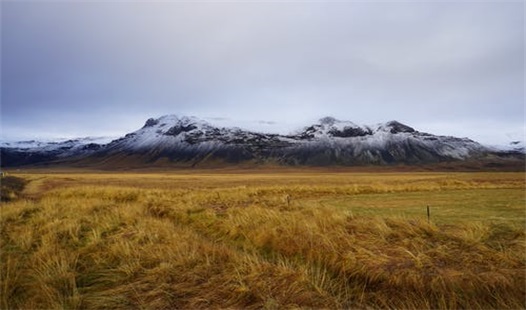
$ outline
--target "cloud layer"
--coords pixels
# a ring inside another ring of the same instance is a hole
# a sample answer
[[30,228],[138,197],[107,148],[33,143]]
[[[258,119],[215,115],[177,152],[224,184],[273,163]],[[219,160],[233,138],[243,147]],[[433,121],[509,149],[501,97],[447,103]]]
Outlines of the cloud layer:
[[2,2],[2,122],[3,138],[24,137],[122,134],[140,127],[146,118],[167,114],[183,114],[237,120],[246,127],[263,125],[275,130],[289,130],[328,114],[359,123],[372,123],[396,119],[423,130],[469,137],[488,143],[506,142],[510,134],[524,139],[524,6],[522,2],[493,3],[487,2],[442,3],[390,2],[367,3],[361,2],[153,2],[14,2]]

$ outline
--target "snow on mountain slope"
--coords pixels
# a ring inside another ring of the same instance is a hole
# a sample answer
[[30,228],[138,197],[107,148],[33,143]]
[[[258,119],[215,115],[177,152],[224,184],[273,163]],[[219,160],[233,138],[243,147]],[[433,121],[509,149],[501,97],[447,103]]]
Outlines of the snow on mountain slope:
[[66,155],[71,152],[82,150],[86,150],[95,149],[104,144],[110,142],[113,138],[105,137],[84,137],[86,138],[66,139],[61,139],[53,141],[41,141],[33,140],[9,142],[0,142],[0,148],[6,148],[29,152],[59,152],[62,154]]
[[492,149],[497,152],[513,152],[522,153],[526,154],[526,142],[524,141],[517,140],[511,142],[506,145],[494,145],[488,146]]
[[218,128],[203,120],[193,117],[181,117],[174,115],[169,115],[154,119],[149,119],[142,128],[110,143],[103,151],[108,154],[125,153],[139,153],[154,158],[167,157],[177,160],[198,160],[211,156],[231,161],[250,160],[264,161],[268,159],[283,163],[300,164],[329,164],[333,163],[344,164],[391,163],[401,162],[414,163],[425,161],[430,162],[465,159],[485,152],[486,148],[472,140],[450,137],[436,136],[419,132],[412,128],[396,121],[392,121],[374,126],[365,126],[346,121],[341,121],[331,117],[322,118],[319,122],[291,135],[263,134],[235,128]]
[[318,124],[307,127],[299,134],[302,139],[317,139],[321,138],[325,139],[329,139],[333,137],[352,137],[363,136],[372,134],[372,129],[369,127],[356,125],[355,123],[348,121],[341,121],[336,119],[332,117],[325,117],[320,119]]
[[[142,128],[104,145],[91,143],[85,139],[70,140],[57,143],[35,143],[1,144],[2,154],[13,157],[13,150],[16,156],[26,155],[30,153],[42,155],[33,157],[39,160],[74,157],[79,158],[84,157],[99,160],[111,157],[138,156],[147,163],[166,157],[169,161],[197,162],[212,159],[235,163],[249,160],[257,162],[266,162],[270,161],[283,164],[329,165],[333,164],[344,165],[382,164],[401,163],[414,164],[467,159],[483,156],[492,150],[468,139],[434,135],[423,133],[396,121],[392,121],[372,126],[359,125],[348,121],[341,121],[331,117],[322,118],[319,122],[289,135],[268,134],[249,131],[238,128],[217,127],[199,118],[173,115],[167,115],[161,117],[148,119]],[[24,163],[32,159],[26,156]]]
[[121,138],[110,143],[110,147],[114,147],[118,146],[127,150],[141,150],[163,145],[168,146],[177,144],[183,142],[186,138],[194,133],[204,130],[211,130],[212,126],[206,122],[193,117],[179,117],[175,115],[168,115],[156,119],[150,118],[142,128]]
[[68,159],[74,157],[84,157],[94,153],[99,150],[112,139],[105,137],[85,137],[87,138],[69,139],[64,139],[56,141],[38,141],[34,140],[14,142],[0,142],[0,148],[1,162],[2,166],[17,166],[38,163],[43,163],[63,159]]
[[434,161],[452,159],[463,159],[486,152],[487,148],[471,140],[452,137],[438,136],[419,132],[412,128],[396,121],[392,121],[374,126],[362,126],[346,121],[339,121],[333,118],[322,118],[318,124],[308,127],[297,136],[301,139],[306,140],[300,148],[305,149],[312,148],[321,153],[320,148],[324,148],[326,154],[332,150],[336,150],[332,157],[349,158],[363,162],[417,162],[423,160]]
[[175,115],[169,115],[154,119],[149,119],[141,129],[129,134],[122,138],[114,141],[107,146],[111,149],[122,149],[130,151],[140,151],[156,149],[163,149],[165,150],[190,148],[211,149],[227,145],[232,145],[241,144],[259,139],[269,140],[278,135],[269,135],[251,132],[236,128],[218,128],[203,120],[193,117],[179,117]]

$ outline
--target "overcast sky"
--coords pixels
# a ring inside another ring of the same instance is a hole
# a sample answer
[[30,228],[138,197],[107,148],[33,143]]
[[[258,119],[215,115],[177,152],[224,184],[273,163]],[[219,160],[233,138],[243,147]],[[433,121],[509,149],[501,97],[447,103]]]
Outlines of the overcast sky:
[[228,125],[270,131],[290,131],[327,115],[361,124],[373,124],[395,119],[421,130],[437,134],[468,137],[483,143],[500,144],[525,138],[524,90],[524,1],[447,2],[406,2],[242,1],[156,1],[117,1],[1,1],[1,115],[3,140],[112,135],[118,136],[140,128],[147,118],[168,114],[191,115]]

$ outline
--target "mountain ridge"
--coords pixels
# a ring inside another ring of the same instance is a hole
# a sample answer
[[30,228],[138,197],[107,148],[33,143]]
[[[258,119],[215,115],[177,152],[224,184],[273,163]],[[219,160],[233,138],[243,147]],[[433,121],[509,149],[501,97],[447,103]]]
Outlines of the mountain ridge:
[[124,162],[133,157],[136,164],[151,165],[161,160],[191,166],[216,161],[231,164],[250,162],[257,164],[271,163],[282,165],[328,166],[333,165],[351,166],[408,164],[413,165],[490,158],[521,157],[520,152],[503,152],[489,148],[467,138],[434,135],[422,132],[395,120],[371,126],[367,125],[358,125],[352,122],[339,120],[333,117],[323,117],[316,123],[290,134],[272,134],[241,129],[237,127],[219,127],[197,117],[172,115],[148,119],[141,128],[125,135],[106,144],[86,143],[87,140],[70,140],[65,142],[24,148],[20,143],[12,145],[4,143],[0,145],[3,166],[19,166],[39,164],[79,164],[86,165],[104,162]]

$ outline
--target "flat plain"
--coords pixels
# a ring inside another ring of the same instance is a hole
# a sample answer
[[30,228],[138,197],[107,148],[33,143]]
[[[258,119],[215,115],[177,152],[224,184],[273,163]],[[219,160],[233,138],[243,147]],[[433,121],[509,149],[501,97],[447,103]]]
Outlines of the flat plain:
[[27,181],[24,190],[2,204],[0,222],[1,308],[127,309],[132,308],[162,309],[171,308],[431,308],[526,308],[526,206],[524,173],[474,172],[397,172],[308,169],[235,169],[122,172],[47,169],[43,170],[13,171],[9,174]]

